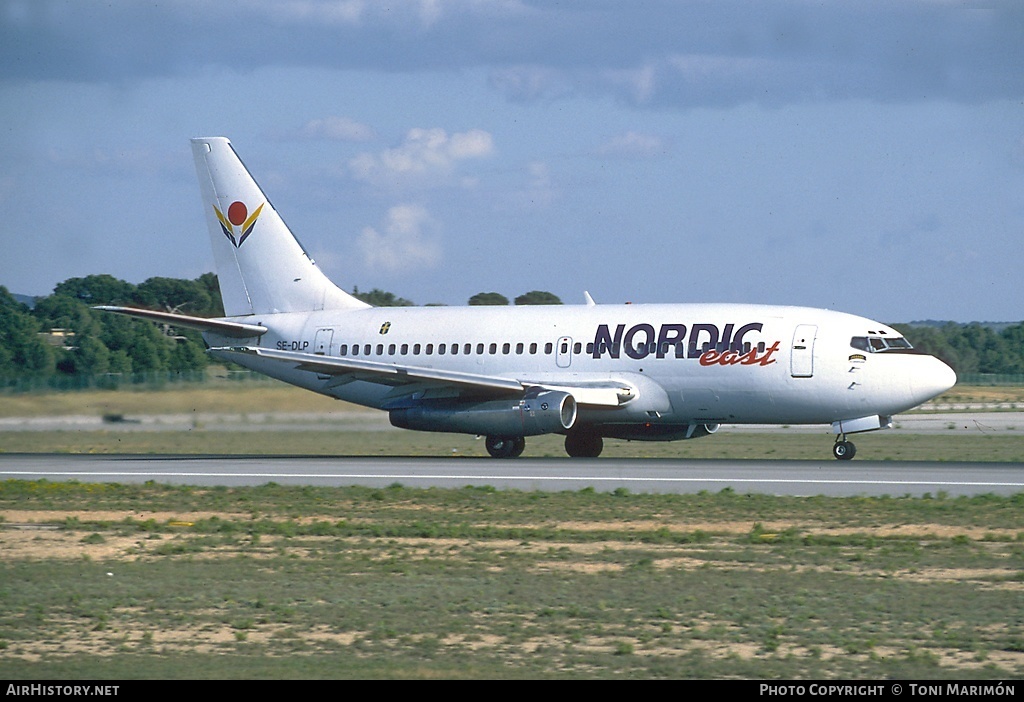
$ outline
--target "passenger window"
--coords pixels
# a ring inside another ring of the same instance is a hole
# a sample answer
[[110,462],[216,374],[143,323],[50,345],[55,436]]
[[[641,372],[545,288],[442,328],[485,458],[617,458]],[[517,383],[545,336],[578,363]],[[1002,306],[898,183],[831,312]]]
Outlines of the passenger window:
[[544,349],[544,353],[548,355],[550,355],[553,351],[553,343],[548,341],[545,345]]
[[524,344],[520,342],[521,343],[517,343],[516,348],[516,354],[520,355],[523,354],[524,350]]
[[476,352],[478,355],[482,355],[484,352],[484,344],[482,343],[478,343],[477,345]]
[[396,345],[394,344],[389,344],[388,349],[388,355],[392,355],[392,356],[396,354]]
[[379,355],[383,355],[384,345],[382,344],[377,344],[376,349],[376,355],[381,356]]
[[413,345],[413,355],[419,355],[421,351],[421,344],[417,343]]
[[536,344],[535,342],[530,344],[529,349],[529,353],[532,354],[536,354],[537,352],[537,342]]
[[339,348],[339,355],[342,356],[346,356],[348,351],[348,345],[346,344],[341,344]]
[[409,345],[406,343],[401,345],[401,354],[403,355],[407,355],[409,351]]
[[367,356],[371,355],[371,351],[372,347],[371,344],[365,344],[363,348],[363,355]]
[[425,351],[426,355],[432,355],[433,353],[433,344],[427,344],[425,348]]
[[493,355],[497,353],[497,344],[492,342],[489,346],[489,352],[492,356]]

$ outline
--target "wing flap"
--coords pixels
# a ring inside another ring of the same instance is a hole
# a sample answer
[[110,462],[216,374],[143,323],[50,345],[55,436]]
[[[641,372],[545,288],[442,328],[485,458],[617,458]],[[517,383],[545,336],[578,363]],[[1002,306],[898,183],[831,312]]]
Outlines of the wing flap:
[[550,390],[562,391],[572,394],[577,403],[584,405],[607,407],[616,407],[621,406],[634,399],[637,395],[637,389],[627,383],[620,383],[564,384],[545,382],[527,383],[529,385],[538,385]]

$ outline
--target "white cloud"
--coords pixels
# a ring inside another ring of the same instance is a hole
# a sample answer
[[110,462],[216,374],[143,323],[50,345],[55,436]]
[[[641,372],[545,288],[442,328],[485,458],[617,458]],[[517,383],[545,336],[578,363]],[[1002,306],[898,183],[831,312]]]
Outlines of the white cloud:
[[525,65],[502,66],[491,69],[489,76],[489,81],[492,87],[518,100],[554,99],[568,96],[573,92],[576,79],[568,72],[554,67],[529,64]]
[[666,152],[667,146],[663,139],[655,135],[641,133],[633,131],[629,131],[612,137],[599,146],[598,155],[631,158],[647,158],[662,155]]
[[402,143],[398,147],[386,150],[377,155],[365,153],[353,158],[349,164],[352,174],[358,179],[376,185],[389,185],[450,175],[459,161],[487,157],[493,153],[493,138],[487,131],[476,130],[448,135],[444,129],[438,128],[427,129],[415,128],[409,131]]
[[363,256],[364,263],[368,268],[388,272],[395,272],[434,267],[441,261],[441,249],[435,238],[424,233],[424,229],[436,229],[437,225],[424,207],[414,204],[401,204],[390,209],[380,230],[370,227],[364,228],[358,239],[357,244]]
[[372,141],[376,136],[374,130],[369,126],[346,117],[329,116],[325,118],[310,120],[298,131],[299,135],[305,138],[344,141]]
[[360,23],[366,11],[366,3],[362,0],[274,0],[250,0],[242,5],[251,11],[287,22],[355,25]]
[[616,69],[605,71],[603,77],[612,85],[625,87],[637,104],[643,104],[648,102],[654,93],[657,86],[656,79],[656,68],[653,63],[649,62],[642,67],[629,70]]

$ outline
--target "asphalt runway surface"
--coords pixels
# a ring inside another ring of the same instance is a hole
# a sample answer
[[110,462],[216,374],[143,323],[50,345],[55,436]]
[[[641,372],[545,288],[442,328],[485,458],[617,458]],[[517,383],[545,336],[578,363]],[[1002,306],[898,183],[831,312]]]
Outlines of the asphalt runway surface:
[[945,494],[955,497],[988,494],[1009,495],[1024,492],[1024,464],[870,461],[793,461],[731,460],[523,458],[512,460],[469,458],[368,458],[305,456],[160,456],[33,454],[0,454],[0,480],[10,479],[94,482],[140,483],[146,481],[203,486],[257,486],[271,482],[292,485],[385,487],[397,483],[410,487],[460,488],[471,485],[528,491],[574,491],[589,487],[602,492],[623,488],[636,493],[677,493],[716,492],[729,487],[737,492],[798,496],[915,496]]

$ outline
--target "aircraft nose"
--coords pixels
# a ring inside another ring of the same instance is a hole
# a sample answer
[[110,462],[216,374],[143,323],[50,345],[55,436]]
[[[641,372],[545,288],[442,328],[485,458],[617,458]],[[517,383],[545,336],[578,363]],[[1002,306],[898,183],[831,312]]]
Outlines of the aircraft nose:
[[939,395],[953,387],[957,381],[957,376],[951,367],[935,357],[923,357],[917,373],[914,374],[913,389],[918,402],[922,403]]

